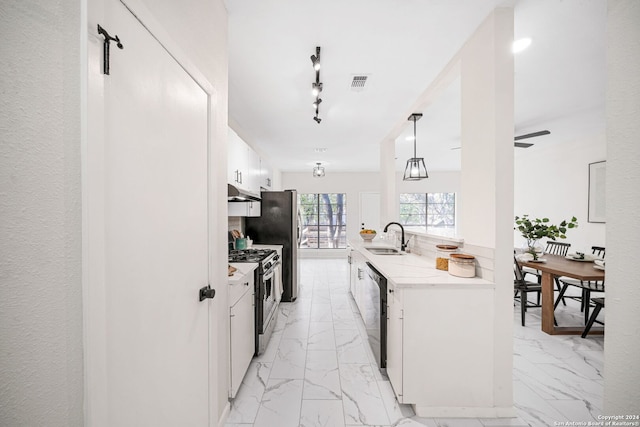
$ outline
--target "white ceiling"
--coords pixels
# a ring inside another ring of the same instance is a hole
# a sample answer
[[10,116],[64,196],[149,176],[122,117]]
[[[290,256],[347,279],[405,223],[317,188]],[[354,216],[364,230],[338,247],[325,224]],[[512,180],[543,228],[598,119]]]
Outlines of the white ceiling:
[[[328,171],[373,171],[379,169],[379,144],[399,123],[406,122],[406,130],[396,139],[397,169],[403,169],[407,158],[412,157],[413,145],[405,136],[414,134],[412,122],[407,121],[406,112],[494,7],[504,4],[502,0],[326,0],[322,2],[307,0],[226,0],[229,17],[229,118],[232,127],[250,144],[268,158],[272,165],[284,171],[310,171],[315,162],[324,162]],[[536,144],[527,150],[571,140],[604,127],[606,2],[599,0],[522,0],[508,2],[515,5],[515,38],[532,37],[532,46],[515,57],[515,135],[549,129],[552,135],[527,140]],[[417,155],[425,158],[429,170],[458,170],[460,151],[450,149],[459,146],[460,96],[459,81],[452,84],[426,111],[417,125]],[[321,46],[321,80],[324,84],[319,125],[313,119],[311,84],[316,79],[310,58],[317,46]],[[353,75],[369,75],[365,90],[357,92],[350,88]],[[327,148],[325,153],[314,152],[315,148]]]

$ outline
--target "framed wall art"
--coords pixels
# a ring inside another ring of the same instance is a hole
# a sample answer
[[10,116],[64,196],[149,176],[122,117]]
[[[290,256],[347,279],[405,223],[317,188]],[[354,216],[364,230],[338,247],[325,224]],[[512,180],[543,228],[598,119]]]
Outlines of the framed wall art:
[[605,198],[606,190],[606,161],[589,163],[589,179],[588,202],[588,222],[593,223],[605,223],[605,215],[606,207]]

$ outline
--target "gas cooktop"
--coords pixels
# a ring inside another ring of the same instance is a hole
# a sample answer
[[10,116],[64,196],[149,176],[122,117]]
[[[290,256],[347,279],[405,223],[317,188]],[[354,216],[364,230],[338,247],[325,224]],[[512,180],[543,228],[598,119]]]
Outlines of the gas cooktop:
[[240,263],[245,262],[261,262],[268,258],[276,253],[276,251],[272,249],[248,249],[244,250],[233,250],[229,252],[228,262],[233,262]]

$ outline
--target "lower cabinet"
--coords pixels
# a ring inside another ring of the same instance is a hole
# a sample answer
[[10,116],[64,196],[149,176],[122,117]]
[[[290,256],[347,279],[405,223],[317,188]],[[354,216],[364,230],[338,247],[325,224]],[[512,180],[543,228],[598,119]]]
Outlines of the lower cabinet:
[[363,313],[363,306],[365,299],[365,290],[364,281],[366,278],[365,259],[358,251],[352,250],[350,254],[350,291],[360,312]]
[[246,276],[244,282],[233,285],[230,290],[230,378],[230,398],[235,397],[253,356],[255,348],[255,336],[254,287],[253,272]]
[[494,345],[493,336],[493,289],[481,288],[467,288],[461,289],[437,287],[413,288],[398,288],[388,281],[387,300],[388,309],[387,322],[387,374],[400,403],[415,405],[416,414],[425,417],[446,417],[476,408],[493,406],[493,370],[486,368],[493,366]]
[[403,363],[402,359],[403,351],[403,335],[401,295],[402,290],[396,290],[388,281],[387,299],[387,373],[397,398],[400,403],[404,403],[403,396]]

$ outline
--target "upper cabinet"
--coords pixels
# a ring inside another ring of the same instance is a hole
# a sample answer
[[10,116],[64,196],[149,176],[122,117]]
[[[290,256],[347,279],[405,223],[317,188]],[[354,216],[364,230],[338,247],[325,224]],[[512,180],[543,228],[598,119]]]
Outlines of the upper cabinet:
[[243,140],[238,136],[236,132],[229,128],[228,135],[228,183],[242,189],[259,196],[261,183],[261,170],[260,159],[257,153]]
[[273,190],[273,170],[269,164],[264,159],[260,159],[260,186],[265,189],[269,191]]

